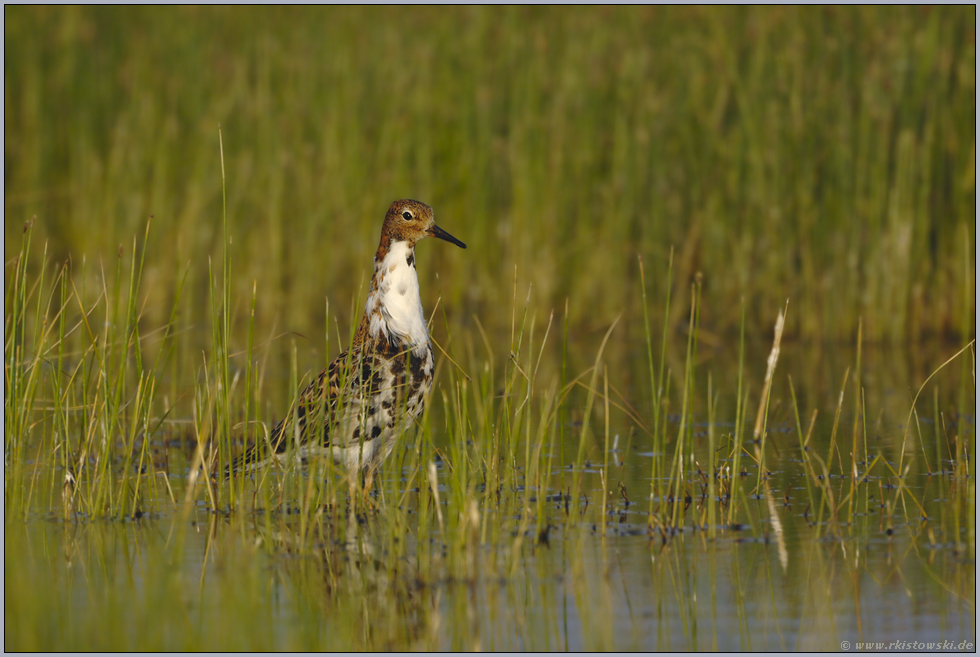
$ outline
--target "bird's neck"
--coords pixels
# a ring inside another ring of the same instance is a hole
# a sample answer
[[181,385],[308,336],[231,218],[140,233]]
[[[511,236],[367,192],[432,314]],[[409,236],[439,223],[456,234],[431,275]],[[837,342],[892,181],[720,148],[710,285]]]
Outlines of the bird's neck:
[[429,349],[429,338],[421,304],[415,264],[414,245],[404,241],[394,241],[379,247],[375,260],[375,269],[358,337],[373,341],[383,339],[401,351],[411,349],[418,357],[424,355]]

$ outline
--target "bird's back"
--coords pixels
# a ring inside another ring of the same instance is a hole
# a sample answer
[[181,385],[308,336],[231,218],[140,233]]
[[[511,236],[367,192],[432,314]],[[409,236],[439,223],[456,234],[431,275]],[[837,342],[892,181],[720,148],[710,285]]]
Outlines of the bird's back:
[[261,456],[269,451],[262,440],[233,461],[228,473],[259,468],[291,451],[303,462],[316,455],[328,456],[351,473],[379,465],[390,452],[398,435],[410,426],[424,409],[425,397],[431,385],[432,365],[432,349],[427,345],[420,357],[414,349],[402,349],[383,340],[363,343],[340,355],[307,386],[289,414],[272,429],[269,442],[273,450],[268,457]]

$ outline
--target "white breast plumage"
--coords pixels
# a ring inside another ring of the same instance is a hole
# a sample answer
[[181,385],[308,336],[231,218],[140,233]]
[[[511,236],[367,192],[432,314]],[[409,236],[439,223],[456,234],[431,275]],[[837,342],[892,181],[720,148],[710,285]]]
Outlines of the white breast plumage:
[[[413,249],[403,242],[394,242],[377,269],[381,276],[378,290],[369,295],[366,310],[371,318],[369,331],[372,336],[377,336],[381,331],[390,342],[408,344],[420,356],[428,347],[429,338],[422,309],[417,276],[414,266],[409,264],[409,259],[413,254]],[[379,308],[381,312],[373,312]]]

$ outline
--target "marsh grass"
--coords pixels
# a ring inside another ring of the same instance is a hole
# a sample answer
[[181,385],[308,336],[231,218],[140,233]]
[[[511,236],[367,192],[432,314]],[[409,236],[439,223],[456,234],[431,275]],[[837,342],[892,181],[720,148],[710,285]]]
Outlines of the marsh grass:
[[[608,40],[590,12],[477,8],[451,13],[343,9],[332,12],[180,15],[151,10],[5,11],[11,102],[7,119],[4,412],[5,604],[8,649],[614,649],[831,649],[853,626],[834,604],[850,595],[860,631],[875,632],[872,614],[860,615],[868,572],[881,587],[899,577],[941,607],[942,621],[975,642],[975,357],[972,153],[972,44],[960,23],[969,10],[937,8],[920,23],[914,10],[612,11],[601,16],[622,38]],[[431,331],[437,352],[436,384],[417,429],[385,462],[369,496],[327,459],[272,467],[250,476],[214,477],[248,442],[264,443],[294,396],[351,338],[363,289],[345,303],[323,304],[323,280],[344,281],[350,292],[375,239],[375,202],[360,200],[362,190],[440,200],[439,214],[482,247],[461,258],[432,251]],[[872,383],[865,344],[927,333],[958,334],[964,345],[912,377],[920,387],[901,404],[900,438],[890,426],[895,409]],[[769,336],[787,296],[786,336],[854,340],[855,357],[828,387],[817,384],[821,352],[796,374],[753,336]],[[254,21],[264,29],[240,58],[228,56]],[[400,20],[430,31],[424,47],[407,41]],[[716,367],[718,350],[733,350],[737,330],[737,367]],[[51,112],[68,93],[77,109],[61,122]],[[8,218],[37,205],[39,215],[21,229]],[[62,30],[63,48],[24,35]],[[120,86],[130,89],[126,105],[108,112]],[[160,105],[154,83],[169,90],[175,106]],[[311,245],[344,243],[326,259]],[[80,53],[90,41],[101,43],[92,62]],[[447,103],[433,88],[464,89]],[[105,220],[106,232],[84,230],[95,216]],[[225,26],[202,40],[202,22]]]
[[[232,627],[208,610],[227,604],[231,618],[250,628],[270,611],[259,599],[284,595],[275,630],[250,630],[228,638],[225,647],[406,647],[501,648],[515,645],[501,624],[513,623],[522,647],[623,646],[612,630],[616,585],[593,577],[594,567],[615,562],[607,543],[619,532],[644,534],[666,588],[659,595],[678,620],[657,639],[658,647],[718,645],[717,630],[706,636],[702,609],[694,602],[700,583],[691,568],[705,540],[722,545],[743,535],[785,553],[790,488],[806,489],[804,519],[813,535],[843,546],[879,533],[968,555],[975,553],[975,485],[970,466],[975,450],[970,431],[947,432],[936,389],[930,398],[920,396],[930,381],[960,358],[973,355],[972,343],[948,358],[912,399],[905,437],[895,454],[869,448],[865,394],[853,394],[853,419],[845,441],[842,411],[851,380],[861,381],[862,355],[845,375],[826,440],[814,437],[817,410],[808,416],[788,383],[803,481],[786,473],[787,457],[761,436],[748,445],[747,407],[758,404],[757,425],[770,432],[772,362],[756,393],[740,367],[734,390],[715,387],[714,377],[697,375],[699,285],[692,284],[685,356],[679,378],[664,364],[669,334],[663,331],[662,362],[650,359],[655,328],[646,327],[648,389],[654,396],[652,430],[639,425],[621,450],[613,428],[638,416],[615,391],[608,355],[616,324],[607,327],[589,368],[575,374],[547,364],[550,342],[559,339],[554,313],[540,323],[528,295],[513,294],[511,342],[503,357],[480,332],[441,340],[437,382],[415,441],[404,441],[382,468],[370,499],[329,462],[283,466],[226,482],[212,478],[249,437],[267,440],[267,425],[252,418],[266,378],[253,366],[252,333],[243,355],[224,348],[226,319],[215,303],[216,357],[205,353],[197,383],[186,394],[194,399],[188,450],[161,464],[151,446],[169,433],[171,404],[158,398],[156,380],[180,374],[173,351],[175,320],[158,330],[138,330],[142,259],[134,252],[90,298],[72,284],[70,266],[46,281],[22,277],[27,248],[11,263],[5,367],[7,371],[5,512],[8,534],[33,518],[52,518],[64,529],[68,564],[89,559],[71,536],[100,521],[143,535],[143,524],[164,530],[164,541],[139,538],[141,567],[152,570],[132,609],[115,583],[112,554],[86,595],[104,595],[121,620],[67,633],[85,645],[110,648],[215,646],[213,632]],[[8,618],[25,624],[10,640],[20,647],[51,647],[29,631],[52,604],[59,609],[54,622],[73,623],[64,604],[33,592]],[[153,569],[166,563],[183,577],[199,568],[195,620],[169,612],[178,583]],[[731,572],[742,648],[757,645],[756,613],[746,610],[759,582],[743,581]],[[648,512],[635,516],[629,496],[641,499],[643,486],[621,469],[636,458],[632,443],[652,446]],[[577,619],[570,631],[567,609],[536,562],[560,558]],[[735,422],[719,432],[719,399],[735,399]],[[136,635],[124,627],[143,622],[142,614],[164,615],[161,626]],[[938,574],[957,595],[969,594],[961,572]],[[921,397],[930,401],[931,433],[915,422]],[[931,474],[926,488],[908,484],[912,466]],[[832,572],[825,555],[810,554],[807,569]],[[139,355],[152,334],[159,339],[155,359]],[[187,554],[204,528],[203,556]],[[930,514],[931,493],[949,501]],[[234,308],[225,287],[216,284],[215,295]],[[97,317],[104,320],[104,331],[83,330]],[[694,430],[707,418],[707,446]],[[265,562],[277,573],[271,584],[258,564]],[[580,421],[568,426],[569,405],[578,410]],[[542,614],[542,625],[527,622],[524,613]],[[291,380],[305,379],[293,357]],[[650,641],[634,627],[635,646]],[[25,576],[8,570],[11,588]],[[332,618],[328,630],[317,625],[324,614]],[[556,443],[569,431],[565,452]],[[462,591],[482,590],[479,601]]]
[[[24,278],[33,226],[25,226],[24,247],[11,264],[14,270],[6,295],[5,366],[8,395],[5,400],[5,451],[11,471],[29,477],[32,483],[18,512],[26,513],[32,506],[30,495],[45,493],[36,486],[40,464],[56,465],[63,479],[58,489],[66,519],[77,513],[114,516],[141,514],[142,479],[130,473],[146,469],[148,437],[159,429],[166,412],[152,416],[157,379],[166,367],[174,316],[149,336],[140,336],[138,291],[143,262],[137,255],[151,233],[148,221],[142,247],[135,239],[128,269],[120,249],[112,284],[106,277],[92,300],[87,290],[76,288],[71,262],[63,264],[52,282],[42,277],[30,284]],[[156,357],[144,363],[144,342],[155,341]],[[28,463],[33,464],[33,473],[22,472]],[[81,477],[91,485],[77,487]],[[48,494],[57,489],[52,479]],[[111,474],[121,466],[120,477]]]
[[[850,342],[862,317],[865,340],[898,342],[936,335],[970,340],[975,333],[975,78],[974,7],[721,8],[461,8],[445,12],[415,8],[206,9],[10,7],[5,12],[5,70],[10,98],[5,115],[5,244],[10,248],[23,221],[38,217],[31,261],[39,267],[45,243],[57,263],[80,254],[106,258],[139,231],[146,215],[157,216],[143,319],[155,327],[164,323],[186,272],[187,324],[210,326],[208,258],[219,263],[231,227],[238,276],[228,284],[243,301],[257,281],[256,335],[272,335],[275,328],[311,337],[307,347],[319,349],[325,287],[348,299],[376,239],[377,220],[392,199],[415,195],[435,206],[441,224],[460,227],[478,250],[421,254],[441,276],[441,289],[454,329],[477,313],[492,336],[507,329],[510,290],[502,281],[517,267],[537,309],[559,308],[571,297],[567,321],[576,332],[596,330],[616,317],[665,316],[662,305],[639,307],[636,252],[661,272],[675,247],[671,316],[685,317],[688,281],[704,271],[702,326],[712,335],[737,333],[744,299],[747,331],[758,336],[771,330],[771,308],[793,298],[786,336]],[[646,282],[654,299],[667,297],[667,281],[657,277]],[[227,147],[221,162],[216,131],[220,124]],[[342,305],[337,307],[342,325],[357,320]],[[228,318],[241,330],[247,315],[238,311]],[[196,351],[211,346],[194,333]],[[289,344],[272,347],[283,358]]]

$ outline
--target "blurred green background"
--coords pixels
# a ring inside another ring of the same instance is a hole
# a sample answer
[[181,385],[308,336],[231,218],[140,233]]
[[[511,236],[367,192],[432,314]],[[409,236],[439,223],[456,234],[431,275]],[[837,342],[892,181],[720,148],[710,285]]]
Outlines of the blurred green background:
[[703,274],[702,334],[737,332],[744,296],[749,331],[769,336],[776,311],[790,298],[789,335],[809,339],[853,339],[861,320],[865,339],[896,341],[975,334],[975,7],[698,8],[484,7],[160,8],[5,7],[5,261],[17,254],[25,222],[36,216],[35,267],[45,246],[52,266],[71,258],[74,275],[99,288],[102,268],[112,272],[120,250],[127,259],[149,216],[154,216],[145,253],[143,322],[154,328],[167,322],[180,281],[188,276],[179,311],[182,326],[208,324],[208,258],[221,259],[222,179],[218,133],[222,131],[236,321],[245,322],[255,281],[259,335],[277,329],[322,336],[325,302],[345,326],[367,283],[384,211],[398,197],[416,198],[433,205],[439,224],[470,246],[465,252],[434,241],[419,247],[420,278],[427,313],[440,295],[451,323],[475,316],[492,332],[510,327],[514,291],[545,313],[568,305],[572,330],[595,331],[624,311],[628,321],[643,321],[637,256],[642,255],[654,319],[661,311],[672,248],[676,322],[686,323],[691,279]]

